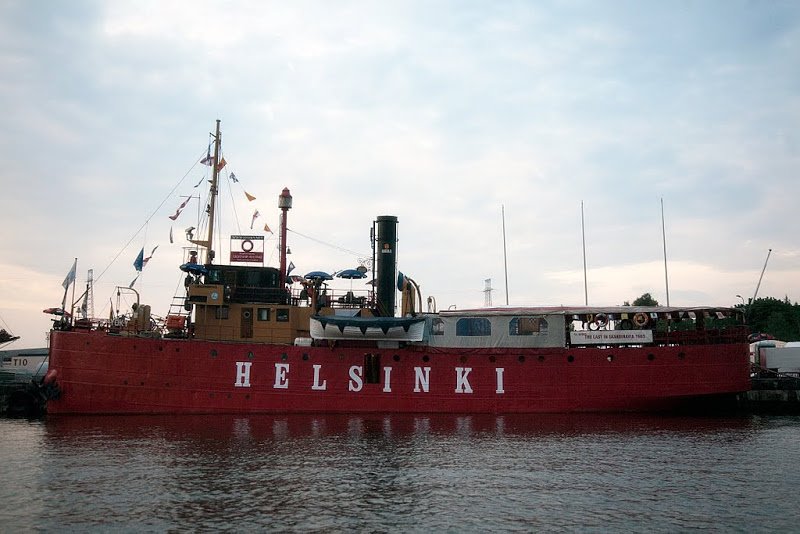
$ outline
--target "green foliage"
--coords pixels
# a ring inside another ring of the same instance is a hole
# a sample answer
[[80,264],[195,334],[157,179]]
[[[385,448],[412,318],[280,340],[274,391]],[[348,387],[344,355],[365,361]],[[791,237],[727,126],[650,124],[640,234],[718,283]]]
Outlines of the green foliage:
[[752,332],[757,332],[770,334],[777,339],[785,341],[800,341],[800,305],[796,303],[791,304],[787,296],[782,300],[771,297],[763,297],[755,300],[745,306],[746,320]]
[[[659,306],[658,302],[653,298],[649,292],[645,293],[633,301],[633,306]],[[623,305],[630,305],[627,301]]]

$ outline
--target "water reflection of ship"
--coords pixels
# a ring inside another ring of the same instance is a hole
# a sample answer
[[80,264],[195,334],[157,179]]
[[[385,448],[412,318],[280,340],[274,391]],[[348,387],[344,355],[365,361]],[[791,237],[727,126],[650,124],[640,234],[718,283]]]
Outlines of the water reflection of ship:
[[527,439],[554,436],[586,436],[606,434],[655,434],[663,432],[675,434],[700,434],[745,429],[753,424],[752,418],[737,416],[669,416],[631,413],[627,414],[510,414],[502,415],[480,414],[461,415],[441,414],[369,414],[353,415],[331,414],[235,415],[153,416],[130,416],[123,418],[97,416],[48,418],[46,422],[47,433],[62,442],[79,445],[87,438],[116,438],[134,442],[138,440],[172,446],[183,442],[213,447],[215,443],[224,448],[238,443],[253,441],[261,444],[310,439],[364,439],[411,440],[434,436],[442,437],[453,436],[479,438],[483,436]]

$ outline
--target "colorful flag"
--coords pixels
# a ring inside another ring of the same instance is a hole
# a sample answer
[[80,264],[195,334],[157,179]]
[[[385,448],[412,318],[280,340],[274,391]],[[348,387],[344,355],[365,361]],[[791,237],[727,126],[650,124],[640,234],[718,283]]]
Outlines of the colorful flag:
[[171,227],[170,226],[169,239],[170,244],[172,244],[174,243],[173,236],[173,228]]
[[217,171],[219,171],[223,169],[226,165],[226,161],[224,157],[222,157],[219,162],[217,166]]
[[137,274],[137,275],[132,281],[129,285],[129,289],[132,289],[136,281],[138,280],[139,274]]
[[192,188],[197,188],[202,184],[205,179],[205,177],[204,177],[200,179],[200,181]]
[[267,232],[272,233],[272,231],[269,227],[268,224],[265,224],[264,227],[264,231]]
[[[133,264],[137,272],[141,272],[143,268],[144,264],[144,249],[142,248],[139,253]],[[133,283],[133,281],[130,286],[128,287],[132,287]]]
[[210,148],[207,153],[207,156],[200,161],[200,163],[208,166],[212,166],[213,162],[213,158],[210,154]]
[[77,258],[76,258],[71,269],[66,276],[61,286],[66,290],[75,280],[76,274]]
[[238,180],[234,173],[230,173],[229,177],[234,183],[238,183]]
[[287,276],[289,276],[289,275],[295,267],[295,266],[291,260],[287,268]]
[[172,221],[176,220],[191,198],[192,197],[189,197],[178,207],[175,214],[169,217]]
[[246,191],[245,190],[245,194],[248,200],[248,201],[252,201],[256,199],[256,197],[250,194]]
[[256,218],[260,216],[260,215],[257,209],[256,209],[253,214],[252,217],[251,224],[250,228],[253,229],[253,225]]
[[158,245],[154,247],[149,256],[143,259],[142,264],[142,269],[145,265],[146,267],[147,262],[152,258],[154,253],[158,247]]

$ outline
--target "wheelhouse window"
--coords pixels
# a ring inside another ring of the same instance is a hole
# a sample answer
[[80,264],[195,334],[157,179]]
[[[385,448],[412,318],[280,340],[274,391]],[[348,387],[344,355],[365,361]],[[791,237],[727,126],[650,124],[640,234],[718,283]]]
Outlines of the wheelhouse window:
[[546,319],[542,317],[513,317],[509,323],[509,335],[513,336],[522,335],[546,335],[548,331],[548,324]]
[[230,307],[226,306],[215,307],[215,318],[218,319],[227,320],[229,317],[229,308]]
[[258,321],[269,321],[270,319],[270,308],[258,308],[257,315]]
[[456,326],[456,336],[491,336],[491,323],[487,318],[471,317],[469,318],[462,318],[457,321]]
[[279,322],[288,322],[289,320],[289,310],[284,308],[285,309],[277,309],[276,312],[276,321]]
[[431,325],[431,335],[444,335],[444,320],[436,318],[432,320]]

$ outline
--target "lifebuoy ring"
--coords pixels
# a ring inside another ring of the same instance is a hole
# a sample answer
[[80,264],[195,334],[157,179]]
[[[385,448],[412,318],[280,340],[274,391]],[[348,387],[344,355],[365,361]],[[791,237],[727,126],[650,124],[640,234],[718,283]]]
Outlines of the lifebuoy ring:
[[247,239],[242,242],[241,247],[244,252],[250,252],[253,250],[254,246],[253,242],[251,240]]
[[598,327],[596,328],[601,328],[605,327],[608,323],[608,319],[607,315],[602,313],[597,313],[594,317],[593,323]]
[[641,328],[647,325],[649,321],[649,317],[644,313],[640,312],[633,315],[633,322],[635,326]]

